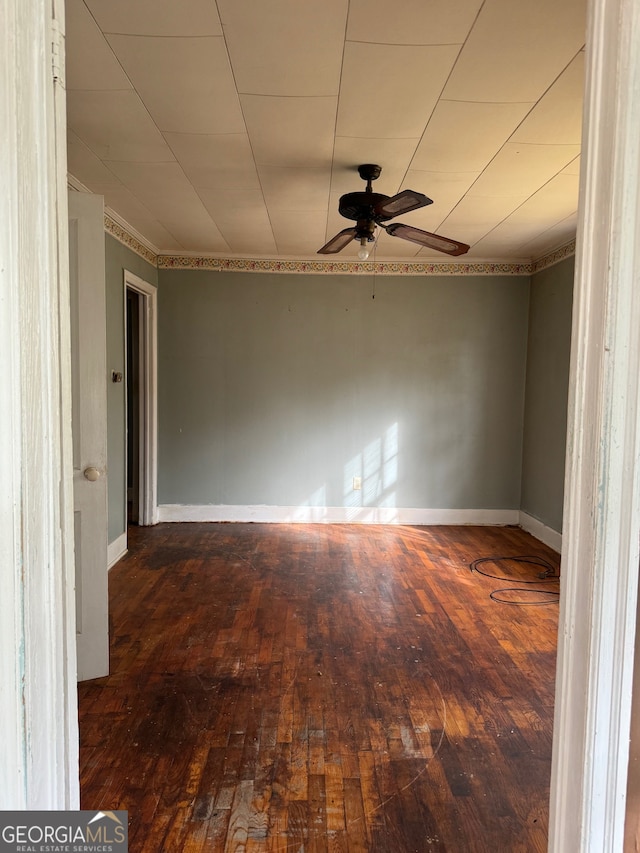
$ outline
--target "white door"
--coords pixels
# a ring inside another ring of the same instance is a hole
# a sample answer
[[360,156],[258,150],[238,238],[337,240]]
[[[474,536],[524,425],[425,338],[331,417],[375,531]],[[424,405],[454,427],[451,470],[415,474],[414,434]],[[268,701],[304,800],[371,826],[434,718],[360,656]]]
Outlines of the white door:
[[73,455],[78,681],[108,675],[109,669],[107,558],[106,385],[107,376],[106,355],[105,255],[103,197],[86,193],[69,192],[70,289],[71,293],[72,413]]

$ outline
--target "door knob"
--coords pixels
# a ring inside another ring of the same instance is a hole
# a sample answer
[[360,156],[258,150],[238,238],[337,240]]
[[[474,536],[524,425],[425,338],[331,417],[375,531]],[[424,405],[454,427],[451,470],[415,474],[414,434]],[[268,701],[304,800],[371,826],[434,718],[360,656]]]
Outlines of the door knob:
[[96,468],[91,466],[84,469],[83,474],[86,479],[93,482],[99,479],[100,475],[100,471]]

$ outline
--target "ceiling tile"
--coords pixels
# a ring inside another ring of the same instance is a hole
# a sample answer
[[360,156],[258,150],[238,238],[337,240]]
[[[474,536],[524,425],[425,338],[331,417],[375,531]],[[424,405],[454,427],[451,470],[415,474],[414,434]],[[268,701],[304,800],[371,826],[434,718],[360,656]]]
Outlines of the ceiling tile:
[[[141,217],[139,218],[132,214],[131,218],[125,217],[126,221],[143,236],[160,252],[174,252],[187,251],[191,249],[190,243],[182,244],[171,234],[167,230],[158,220]],[[106,203],[111,205],[111,201]]]
[[524,226],[517,226],[512,224],[497,232],[492,231],[474,245],[474,254],[480,257],[489,258],[505,258],[510,257],[531,258],[521,246],[538,235],[538,232]]
[[563,220],[577,211],[579,183],[578,176],[561,173],[557,175],[535,193],[513,212],[503,225],[513,224],[530,226],[534,231],[538,231],[542,228],[548,227],[549,223]]
[[347,34],[347,40],[383,44],[425,45],[430,44],[460,44],[464,42],[482,4],[482,0],[458,0],[454,3],[449,0],[431,0],[427,3],[422,0],[402,0],[402,14],[398,14],[398,4],[392,4],[385,0],[350,0]]
[[106,188],[122,187],[121,182],[88,147],[85,143],[81,141],[73,131],[67,130],[67,167],[70,174],[79,180],[91,191],[102,194]]
[[167,251],[178,251],[187,248],[189,244],[182,244],[171,234],[167,230],[130,191],[122,187],[114,189],[109,189],[104,192],[105,205],[115,211],[127,222],[142,235],[146,237],[158,250]]
[[222,36],[222,30],[215,3],[210,0],[182,0],[178,3],[172,0],[96,0],[85,0],[86,4],[104,32],[135,35],[158,36]]
[[497,242],[494,244],[481,241],[471,247],[468,253],[461,258],[463,261],[467,259],[471,262],[476,261],[484,261],[503,262],[507,261],[516,262],[527,263],[531,261],[531,257],[523,250],[518,246],[511,244],[505,247]]
[[66,27],[65,40],[66,62],[66,90],[77,89],[89,90],[132,89],[131,84],[91,14],[81,0],[66,0]]
[[260,185],[247,133],[229,134],[199,134],[165,133],[164,137],[190,181],[198,188],[223,189],[229,188],[250,189],[258,189]]
[[580,151],[579,145],[554,145],[506,143],[468,192],[472,196],[509,196],[520,195],[527,197],[531,195],[570,163]]
[[467,244],[471,247],[468,253],[464,255],[463,260],[470,256],[479,255],[474,246],[485,236],[489,228],[484,223],[459,225],[446,222],[441,228],[437,229],[437,233],[441,236],[461,241]]
[[260,166],[259,173],[265,199],[269,210],[309,211],[326,211],[329,196],[330,178],[330,169],[302,169],[267,166]]
[[578,156],[568,164],[562,171],[563,174],[568,174],[580,176],[581,158],[582,157]]
[[318,250],[326,242],[325,237],[326,215],[325,211],[292,211],[274,210],[271,214],[271,222],[278,252],[284,255],[305,255],[310,258],[314,257]]
[[584,84],[584,51],[580,52],[550,88],[514,133],[510,141],[543,144],[580,144],[582,132],[582,107]]
[[132,90],[106,91],[84,91],[74,90],[67,93],[67,118],[70,129],[101,159],[140,162],[160,162],[175,160],[164,139],[149,116],[136,92]]
[[466,101],[517,102],[533,102],[538,100],[584,44],[585,36],[585,3],[581,0],[537,0],[533,2],[515,2],[511,0],[486,0],[444,90],[443,98]]
[[478,174],[474,172],[454,173],[431,172],[412,170],[408,173],[402,189],[409,188],[423,193],[433,200],[431,204],[401,217],[407,223],[431,232],[435,231],[465,194],[476,179]]
[[543,229],[535,228],[525,222],[517,223],[505,223],[504,227],[489,234],[474,246],[474,252],[484,257],[516,257],[532,260],[544,253],[569,241],[574,238],[577,219],[575,212],[561,221]]
[[109,35],[109,42],[155,122],[162,131],[198,133],[239,133],[246,130],[223,38],[163,38],[115,35]]
[[519,247],[526,257],[533,259],[537,259],[556,248],[565,245],[575,238],[576,232],[578,214],[576,212],[568,217],[564,220],[551,226],[534,239]]
[[272,0],[268,3],[257,3],[253,0],[217,0],[239,93],[247,94],[305,96],[337,96],[339,83],[348,4],[347,0],[325,0],[321,3],[301,3],[297,0]]
[[447,172],[482,171],[501,147],[508,139],[533,106],[533,103],[480,103],[441,100],[436,106],[411,164],[411,169]]
[[266,211],[264,200],[261,189],[203,189],[199,191],[199,195],[207,209],[215,220],[229,210],[239,210],[239,211],[260,209]]
[[111,187],[107,188],[101,193],[105,199],[105,205],[109,206],[128,222],[134,225],[134,220],[153,220],[154,218],[150,212],[130,190],[121,184],[117,187]]
[[267,165],[296,167],[303,166],[315,167],[326,166],[331,160],[336,119],[337,97],[269,97],[243,94],[240,98],[248,134],[256,163]]
[[193,245],[194,250],[211,251],[222,251],[230,249],[211,219],[201,200],[177,163],[150,164],[108,163],[109,166],[153,216],[162,222],[170,233],[184,246]]
[[232,207],[221,210],[212,192],[208,191],[202,196],[206,207],[211,202],[214,208],[216,224],[229,247],[232,252],[247,254],[267,253],[272,256],[276,254],[276,245],[265,206],[261,204],[248,208]]
[[[415,138],[421,136],[454,63],[459,49],[458,45],[420,46],[376,45],[350,42],[346,43],[338,113],[337,136],[349,137],[388,138]],[[380,69],[380,73],[372,74],[372,69]]]
[[505,252],[509,246],[518,247],[518,251],[524,251],[519,247],[528,245],[556,224],[565,222],[576,214],[579,180],[576,175],[559,174],[528,199],[509,216],[477,243],[477,249],[494,253]]
[[440,234],[473,245],[499,224],[526,200],[527,196],[519,196],[473,197],[467,194],[440,225],[436,232]]
[[216,226],[203,208],[195,205],[190,209],[175,209],[162,215],[161,220],[171,234],[183,245],[194,251],[206,253],[215,252],[230,252],[230,247]]
[[179,165],[175,162],[168,163],[140,164],[125,162],[106,162],[109,167],[125,185],[131,188],[142,200],[144,196],[155,199],[169,199],[174,193],[177,198],[191,197],[195,195],[195,191],[188,181]]

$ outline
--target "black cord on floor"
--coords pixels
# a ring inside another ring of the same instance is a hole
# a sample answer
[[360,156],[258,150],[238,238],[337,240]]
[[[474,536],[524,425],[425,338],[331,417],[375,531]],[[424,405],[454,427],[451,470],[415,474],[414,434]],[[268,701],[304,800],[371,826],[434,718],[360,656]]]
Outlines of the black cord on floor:
[[[554,603],[559,599],[559,592],[547,590],[537,590],[523,589],[512,587],[495,590],[488,595],[494,601],[507,604],[521,606],[542,606]],[[499,597],[499,593],[505,592],[533,594],[552,597],[552,600],[547,601],[543,600],[535,601],[515,600]]]
[[[478,567],[485,563],[515,562],[540,566],[544,569],[535,579],[527,580],[520,578],[512,578],[520,584],[539,584],[559,581],[559,574],[554,566],[543,558],[536,556],[492,556],[478,559],[470,563],[470,570],[489,578],[501,580],[510,580],[509,576],[492,574],[482,570]],[[518,587],[507,587],[490,592],[490,598],[497,602],[520,606],[538,606],[556,603],[559,599],[560,592],[545,590],[522,589]],[[499,595],[508,592],[534,594],[542,596],[548,596],[549,600],[526,601],[522,600],[510,600]]]

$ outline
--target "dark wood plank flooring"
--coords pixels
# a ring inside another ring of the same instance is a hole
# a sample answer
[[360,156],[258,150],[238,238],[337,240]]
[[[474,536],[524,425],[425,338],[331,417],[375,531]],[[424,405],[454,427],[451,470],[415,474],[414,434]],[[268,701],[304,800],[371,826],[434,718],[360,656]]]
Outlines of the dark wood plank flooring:
[[[517,528],[318,525],[175,524],[130,530],[130,552],[110,573],[111,631],[111,676],[79,685],[82,808],[129,809],[131,853],[198,853],[222,851],[317,853],[324,851],[527,853],[546,850],[558,605],[521,606],[493,601],[491,591],[520,583],[490,579],[469,570],[470,562],[483,557],[538,555],[557,565],[557,555]],[[486,572],[535,579],[541,567],[523,563],[481,564]],[[505,594],[511,600],[532,600],[532,586],[519,585],[530,592]],[[556,580],[538,588],[557,591]]]

